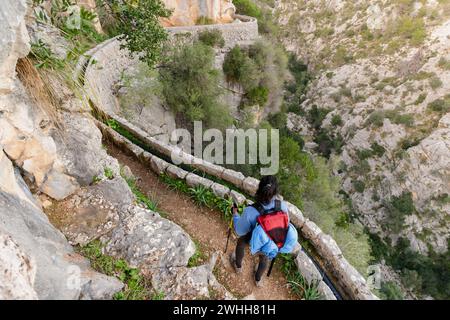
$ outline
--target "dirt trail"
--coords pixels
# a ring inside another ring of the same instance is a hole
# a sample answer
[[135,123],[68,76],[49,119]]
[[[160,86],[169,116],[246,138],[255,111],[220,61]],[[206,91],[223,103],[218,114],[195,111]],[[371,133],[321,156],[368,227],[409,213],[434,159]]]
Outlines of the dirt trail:
[[121,164],[129,167],[136,178],[138,187],[153,201],[157,203],[159,211],[163,212],[167,218],[181,226],[199,246],[204,256],[202,263],[208,261],[214,252],[220,253],[214,272],[219,282],[227,288],[236,298],[242,298],[251,295],[256,299],[277,300],[296,299],[290,291],[283,273],[275,267],[270,277],[264,277],[264,285],[261,289],[256,287],[253,280],[253,272],[257,257],[250,256],[248,248],[244,260],[242,274],[237,275],[229,262],[229,256],[236,244],[236,237],[232,237],[226,254],[223,253],[227,236],[227,226],[219,211],[197,206],[189,196],[170,189],[148,168],[109,143],[107,147],[109,154],[117,159]]

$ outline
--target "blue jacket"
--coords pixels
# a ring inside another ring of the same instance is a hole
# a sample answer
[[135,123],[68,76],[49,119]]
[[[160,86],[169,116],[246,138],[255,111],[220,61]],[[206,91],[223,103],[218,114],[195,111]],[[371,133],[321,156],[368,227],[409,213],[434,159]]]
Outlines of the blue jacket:
[[[260,252],[272,259],[275,257],[278,252],[283,253],[290,253],[294,248],[298,240],[298,236],[297,231],[293,225],[289,223],[289,228],[284,246],[279,250],[275,243],[269,238],[260,225],[256,226],[259,213],[254,207],[249,206],[244,209],[242,216],[234,215],[233,220],[235,231],[239,236],[243,236],[252,231],[252,237],[250,243],[250,248],[252,255]],[[275,207],[275,201],[274,199],[268,204],[263,206],[266,211]],[[281,202],[281,207],[282,211],[288,213],[288,210],[285,202]]]

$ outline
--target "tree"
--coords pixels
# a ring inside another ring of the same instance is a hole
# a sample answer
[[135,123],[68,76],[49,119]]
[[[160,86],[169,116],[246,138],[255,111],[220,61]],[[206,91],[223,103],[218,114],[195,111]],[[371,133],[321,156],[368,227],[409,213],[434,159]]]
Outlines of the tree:
[[147,64],[150,68],[154,67],[160,56],[163,43],[168,37],[167,33],[159,21],[159,17],[169,17],[171,13],[164,5],[161,0],[136,0],[132,1],[125,1],[119,6],[115,14],[119,16],[120,28],[123,34],[118,38],[125,41],[120,48],[125,48],[129,50],[131,54],[139,54],[139,59]]

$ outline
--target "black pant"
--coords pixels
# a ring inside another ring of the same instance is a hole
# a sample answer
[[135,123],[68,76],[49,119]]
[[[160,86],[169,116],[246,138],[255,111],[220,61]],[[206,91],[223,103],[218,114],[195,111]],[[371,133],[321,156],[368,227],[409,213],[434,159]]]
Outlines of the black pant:
[[[236,263],[237,267],[241,267],[245,252],[245,247],[249,244],[252,234],[251,232],[247,234],[238,238],[238,239],[236,247]],[[267,268],[269,264],[269,258],[265,255],[261,253],[259,255],[259,262],[257,270],[255,274],[255,280],[259,282],[263,274]]]

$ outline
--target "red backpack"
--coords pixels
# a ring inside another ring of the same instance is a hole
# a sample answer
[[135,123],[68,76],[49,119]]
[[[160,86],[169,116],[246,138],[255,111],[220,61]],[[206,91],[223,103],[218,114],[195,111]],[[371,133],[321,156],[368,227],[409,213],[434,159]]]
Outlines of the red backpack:
[[260,214],[257,218],[257,223],[260,225],[271,240],[274,241],[278,248],[281,249],[284,245],[289,227],[289,221],[288,214],[282,211],[281,206],[281,200],[275,200],[275,206],[271,209],[265,210],[261,204],[257,203],[252,205]]

